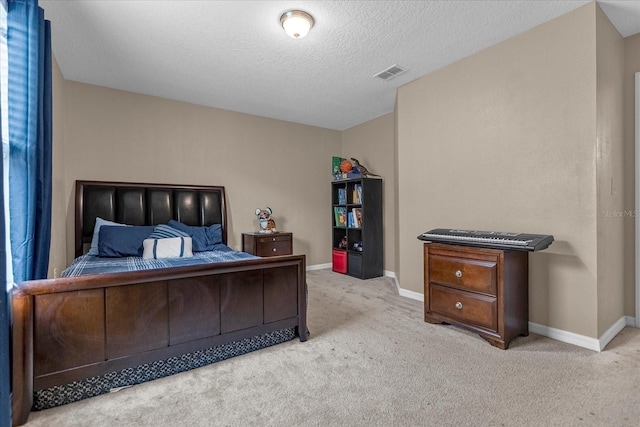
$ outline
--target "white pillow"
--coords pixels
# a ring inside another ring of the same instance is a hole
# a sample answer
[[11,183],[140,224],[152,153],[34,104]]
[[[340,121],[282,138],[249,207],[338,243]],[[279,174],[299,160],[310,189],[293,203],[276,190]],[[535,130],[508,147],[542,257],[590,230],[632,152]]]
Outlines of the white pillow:
[[122,224],[103,219],[99,217],[96,217],[94,230],[91,245],[87,255],[91,255],[98,256],[99,254],[99,230],[102,225],[117,226],[126,226],[126,224]]
[[192,257],[192,241],[191,237],[176,237],[172,238],[152,239],[145,239],[143,242],[143,259],[177,258],[188,257]]

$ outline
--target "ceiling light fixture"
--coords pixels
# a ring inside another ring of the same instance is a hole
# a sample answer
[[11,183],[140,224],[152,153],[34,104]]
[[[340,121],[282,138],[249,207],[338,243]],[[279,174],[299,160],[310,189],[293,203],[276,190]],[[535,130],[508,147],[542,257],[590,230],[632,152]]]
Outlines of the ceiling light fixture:
[[296,10],[290,10],[282,15],[280,19],[281,24],[285,32],[291,37],[297,39],[301,38],[307,35],[309,31],[314,25],[314,20],[312,16],[304,11]]

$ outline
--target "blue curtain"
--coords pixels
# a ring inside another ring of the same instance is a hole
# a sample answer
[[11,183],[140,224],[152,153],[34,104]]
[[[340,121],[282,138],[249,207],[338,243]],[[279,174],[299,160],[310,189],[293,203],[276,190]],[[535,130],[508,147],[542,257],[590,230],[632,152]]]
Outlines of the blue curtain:
[[[4,187],[0,179],[0,426],[5,427],[11,426],[11,395],[10,372],[10,338],[11,326],[9,306],[9,293],[7,289],[7,268],[6,239],[7,235],[6,230],[4,202],[5,198]],[[4,177],[4,163],[3,158],[4,144],[0,142],[0,177]],[[0,129],[7,124],[2,123],[0,114]],[[0,13],[4,13],[5,9],[3,8]]]
[[[0,306],[0,407],[0,426],[11,426],[11,421],[10,374],[9,352],[10,348],[9,342],[10,332],[10,327],[9,296],[6,285],[6,271],[5,228],[4,203],[0,203]],[[4,200],[4,186],[0,185],[0,201]],[[3,170],[3,162],[0,161],[0,176],[2,176]],[[2,158],[3,147],[0,143],[0,159]]]
[[[3,180],[4,182],[4,144],[0,142],[0,183],[0,426],[5,427],[11,426],[11,395],[10,372],[10,346],[11,326],[9,306],[9,293],[7,285],[7,265],[6,242],[7,235],[6,231],[5,214],[5,207],[4,202],[5,198]],[[0,7],[4,19],[6,15],[5,1]],[[1,122],[2,115],[0,115],[0,131],[5,124]]]
[[8,0],[8,39],[9,91],[8,95],[10,156],[9,167],[9,190],[10,204],[9,213],[11,248],[13,263],[14,282],[19,283],[26,280],[46,278],[48,269],[51,220],[51,198],[52,162],[51,145],[52,141],[51,120],[51,68],[50,23],[44,20],[44,11],[38,7],[36,0]]
[[[10,362],[10,295],[7,289],[7,272],[5,239],[10,238],[14,284],[27,280],[46,278],[49,258],[51,217],[52,143],[52,128],[50,23],[44,20],[44,11],[38,7],[37,0],[7,0],[8,104],[8,123],[0,123],[9,129],[9,195],[5,194],[4,186],[0,185],[0,201],[9,196],[9,212],[4,212],[4,204],[0,203],[0,413],[0,427],[11,426]],[[6,230],[4,218],[9,215],[10,229]],[[0,177],[4,166],[0,161]],[[0,154],[5,149],[0,145]]]
[[[0,184],[0,288],[0,389],[0,426],[11,426],[11,416],[10,371],[9,345],[10,329],[9,296],[6,285],[7,280],[6,275],[6,270],[5,229],[4,202],[4,186]],[[3,162],[0,160],[0,177],[3,177]],[[0,159],[2,159],[3,145],[0,143]],[[0,127],[3,125],[0,121]]]

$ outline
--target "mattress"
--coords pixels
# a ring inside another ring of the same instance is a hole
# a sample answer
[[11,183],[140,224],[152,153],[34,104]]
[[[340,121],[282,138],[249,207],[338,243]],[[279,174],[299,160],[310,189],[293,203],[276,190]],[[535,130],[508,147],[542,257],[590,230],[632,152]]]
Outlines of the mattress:
[[141,257],[129,257],[111,258],[88,255],[83,255],[75,259],[69,267],[62,272],[62,277],[76,277],[81,275],[126,272],[206,264],[214,263],[229,262],[259,258],[254,255],[243,252],[233,250],[223,244],[217,244],[215,250],[202,252],[194,252],[193,257],[179,258],[149,259],[144,259]]

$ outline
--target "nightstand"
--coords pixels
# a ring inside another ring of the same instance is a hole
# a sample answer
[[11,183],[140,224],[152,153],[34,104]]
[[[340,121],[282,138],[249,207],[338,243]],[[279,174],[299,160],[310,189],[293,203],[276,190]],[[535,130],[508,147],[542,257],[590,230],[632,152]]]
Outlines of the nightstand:
[[259,256],[264,257],[283,255],[292,255],[292,233],[286,232],[264,233],[252,232],[250,233],[242,233],[242,243],[243,241],[242,251]]

